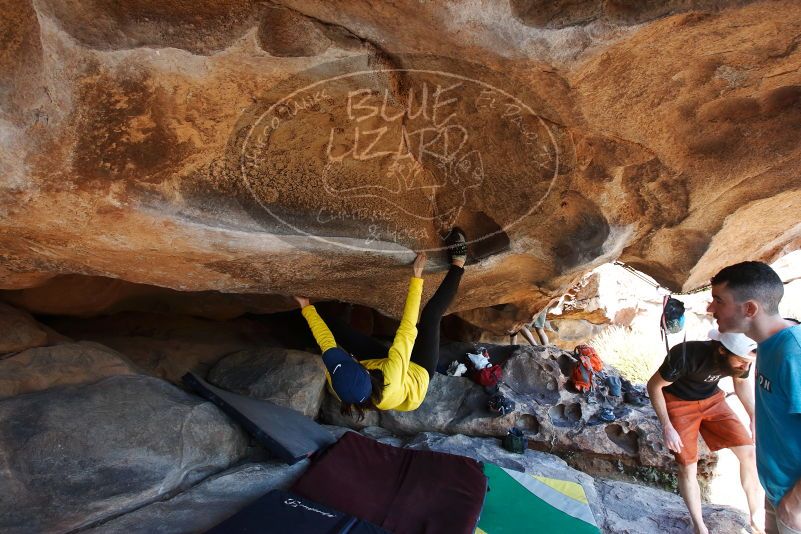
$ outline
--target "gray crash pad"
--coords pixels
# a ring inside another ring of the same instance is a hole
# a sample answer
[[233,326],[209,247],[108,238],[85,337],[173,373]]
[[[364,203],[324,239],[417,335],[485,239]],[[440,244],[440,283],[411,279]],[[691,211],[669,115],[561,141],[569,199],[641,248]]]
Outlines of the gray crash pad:
[[212,402],[246,429],[261,444],[287,464],[293,464],[308,457],[320,449],[334,443],[335,439],[330,432],[309,418],[297,411],[277,405],[269,401],[252,398],[223,390],[206,382],[191,371],[182,377],[182,381],[203,397]]

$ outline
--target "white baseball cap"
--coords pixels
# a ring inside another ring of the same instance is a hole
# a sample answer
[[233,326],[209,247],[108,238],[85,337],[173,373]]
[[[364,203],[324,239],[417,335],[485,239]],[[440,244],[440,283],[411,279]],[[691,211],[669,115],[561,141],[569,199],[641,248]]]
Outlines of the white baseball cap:
[[715,329],[711,329],[708,335],[710,339],[718,341],[729,351],[736,356],[743,359],[751,362],[755,361],[755,357],[750,353],[758,348],[755,341],[741,333],[722,333]]

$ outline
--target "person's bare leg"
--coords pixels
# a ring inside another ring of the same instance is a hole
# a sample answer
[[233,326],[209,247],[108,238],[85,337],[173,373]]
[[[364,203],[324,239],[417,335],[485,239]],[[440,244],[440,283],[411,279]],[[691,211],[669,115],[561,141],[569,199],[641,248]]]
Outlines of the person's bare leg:
[[697,463],[693,463],[688,465],[683,465],[679,464],[679,475],[678,480],[680,493],[688,509],[693,523],[694,531],[697,534],[708,534],[708,530],[703,521],[702,512],[700,488],[697,479]]
[[536,327],[535,330],[537,334],[540,339],[543,346],[547,346],[549,343],[549,339],[546,334],[544,328],[538,327]]
[[522,326],[519,331],[528,342],[533,346],[538,346],[538,344],[535,340],[529,329],[525,326]]
[[750,514],[750,520],[752,531],[760,534],[764,532],[765,524],[764,492],[762,489],[758,479],[755,457],[755,449],[753,445],[745,445],[741,446],[731,447],[731,451],[737,456],[740,464],[740,477],[742,486],[747,498]]

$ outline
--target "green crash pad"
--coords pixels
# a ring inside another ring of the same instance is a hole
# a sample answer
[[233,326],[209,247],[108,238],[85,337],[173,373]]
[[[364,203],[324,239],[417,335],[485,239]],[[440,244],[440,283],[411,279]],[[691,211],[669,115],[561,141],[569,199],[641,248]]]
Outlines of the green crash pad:
[[569,532],[573,534],[600,534],[582,486],[578,483],[528,474],[503,468],[490,463],[484,463],[484,472],[488,479],[489,488],[475,534],[496,534],[530,532]]

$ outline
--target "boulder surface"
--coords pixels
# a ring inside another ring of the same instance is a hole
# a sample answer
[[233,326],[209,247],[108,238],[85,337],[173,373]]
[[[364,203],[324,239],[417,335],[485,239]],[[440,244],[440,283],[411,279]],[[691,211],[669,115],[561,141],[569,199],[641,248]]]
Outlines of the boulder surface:
[[159,379],[134,375],[113,376],[94,384],[53,388],[38,393],[13,397],[0,402],[0,476],[4,492],[0,505],[0,531],[12,533],[57,532],[71,531],[115,517],[167,496],[233,464],[244,455],[247,441],[243,432],[212,404],[190,395]]

